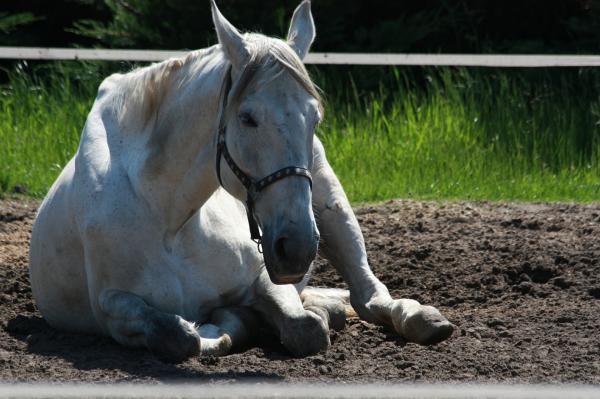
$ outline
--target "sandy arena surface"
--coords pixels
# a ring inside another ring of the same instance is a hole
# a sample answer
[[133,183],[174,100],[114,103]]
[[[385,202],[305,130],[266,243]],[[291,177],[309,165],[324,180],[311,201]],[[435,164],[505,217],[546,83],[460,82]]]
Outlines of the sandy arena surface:
[[[454,336],[444,343],[429,347],[407,343],[384,328],[353,319],[339,332],[331,332],[332,345],[327,353],[300,359],[292,358],[271,334],[265,332],[256,348],[221,358],[195,358],[178,365],[162,363],[146,351],[123,348],[107,338],[67,334],[51,329],[41,317],[31,297],[27,256],[31,225],[38,202],[32,200],[0,199],[0,381],[149,382],[153,381],[206,382],[251,381],[257,379],[275,382],[377,382],[396,383],[419,382],[600,383],[600,204],[592,205],[390,201],[384,204],[357,208],[356,212],[364,232],[372,268],[396,297],[409,297],[438,307],[458,328]],[[342,280],[326,262],[319,260],[312,285],[344,287]]]

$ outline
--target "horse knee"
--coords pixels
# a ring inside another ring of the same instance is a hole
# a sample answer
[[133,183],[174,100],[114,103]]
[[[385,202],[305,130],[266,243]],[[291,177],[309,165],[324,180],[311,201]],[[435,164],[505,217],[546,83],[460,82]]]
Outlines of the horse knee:
[[302,317],[294,318],[286,321],[285,325],[280,334],[280,339],[283,344],[294,356],[301,357],[309,356],[328,349],[330,345],[329,329],[325,319],[320,315],[308,309]]
[[146,335],[146,344],[151,353],[165,362],[178,363],[183,361],[190,357],[195,356],[200,354],[201,344],[201,339],[193,324],[174,314],[158,313],[151,319]]

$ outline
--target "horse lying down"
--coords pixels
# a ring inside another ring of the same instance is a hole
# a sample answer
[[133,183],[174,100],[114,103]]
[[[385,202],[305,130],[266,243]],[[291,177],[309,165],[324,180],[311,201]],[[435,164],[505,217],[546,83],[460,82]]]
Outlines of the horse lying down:
[[[212,15],[220,44],[128,73],[109,76],[101,85],[85,125],[77,153],[60,174],[39,209],[31,237],[30,272],[33,293],[40,311],[51,326],[66,331],[107,335],[127,347],[145,347],[164,360],[176,362],[199,354],[223,355],[250,345],[260,322],[272,327],[285,347],[295,356],[306,356],[329,348],[329,328],[341,329],[350,310],[366,321],[388,326],[410,342],[433,344],[450,337],[454,326],[434,308],[409,299],[394,299],[369,268],[362,234],[344,191],[326,159],[324,149],[314,132],[323,115],[319,96],[302,62],[316,34],[309,1],[302,2],[294,12],[286,41],[255,34],[240,34],[212,3]],[[314,288],[307,286],[310,265],[316,255],[320,237],[322,254],[340,272],[350,290]]]

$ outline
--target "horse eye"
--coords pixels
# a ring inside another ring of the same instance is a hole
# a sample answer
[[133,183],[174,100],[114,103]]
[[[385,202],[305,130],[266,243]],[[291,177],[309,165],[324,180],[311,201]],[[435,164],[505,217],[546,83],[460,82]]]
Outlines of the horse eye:
[[242,124],[248,127],[256,128],[258,125],[256,121],[254,119],[249,113],[245,112],[240,114],[239,118]]

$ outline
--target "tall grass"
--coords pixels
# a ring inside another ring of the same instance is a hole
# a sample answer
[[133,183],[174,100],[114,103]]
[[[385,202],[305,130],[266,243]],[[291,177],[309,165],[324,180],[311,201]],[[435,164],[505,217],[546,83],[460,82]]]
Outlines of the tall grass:
[[[563,71],[541,76],[535,74],[485,70],[429,69],[415,78],[406,70],[394,69],[390,78],[376,90],[362,93],[350,78],[329,79],[318,74],[317,79],[325,91],[327,100],[325,120],[317,132],[326,147],[328,157],[352,201],[359,202],[401,197],[436,199],[545,200],[593,201],[600,199],[600,99],[598,93],[600,74],[593,71]],[[43,196],[61,169],[76,150],[81,130],[95,95],[99,78],[88,76],[73,78],[73,73],[59,70],[42,81],[23,73],[13,73],[0,92],[0,192],[24,186],[31,195]]]
[[[329,98],[328,113],[320,135],[327,149],[329,158],[352,201],[370,201],[401,197],[428,199],[462,199],[580,201],[600,200],[600,108],[598,73],[585,76],[566,71],[540,78],[530,74],[442,69],[432,70],[424,85],[416,87],[397,71],[394,79],[374,93],[360,93],[353,84],[349,95]],[[340,93],[340,88],[329,90],[325,91]]]
[[69,159],[73,156],[77,148],[81,131],[87,115],[95,97],[96,83],[57,69],[51,76],[43,81],[21,71],[11,72],[9,83],[0,88],[0,192],[24,191],[34,196],[43,196]]

